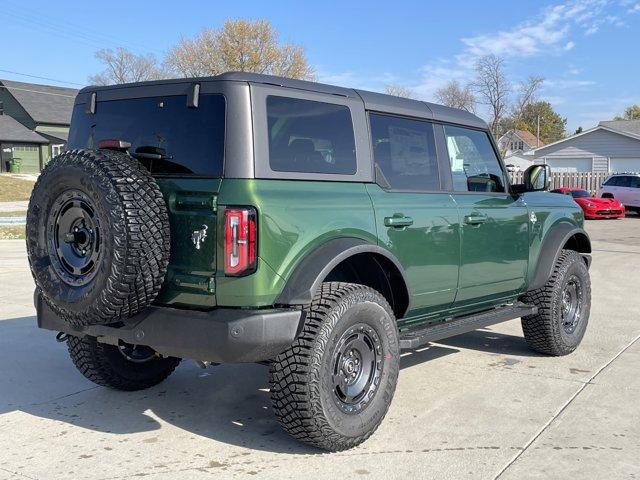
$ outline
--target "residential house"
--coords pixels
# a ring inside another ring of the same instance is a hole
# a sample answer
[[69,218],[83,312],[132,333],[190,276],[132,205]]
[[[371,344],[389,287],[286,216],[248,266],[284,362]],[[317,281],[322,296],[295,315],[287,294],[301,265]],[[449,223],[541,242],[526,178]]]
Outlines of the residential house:
[[570,172],[640,172],[640,120],[621,120],[619,121],[601,121],[598,126],[558,141],[527,152],[536,163],[551,165],[552,170]]
[[523,153],[544,145],[545,143],[529,131],[525,130],[514,129],[508,131],[498,139],[498,146],[504,157],[506,157],[518,153]]
[[22,171],[29,173],[37,173],[40,169],[41,149],[45,146],[49,144],[49,140],[35,132],[27,128],[12,117],[4,114],[0,110],[0,171],[9,171],[9,161],[13,158],[19,158],[22,163]]
[[[0,80],[0,111],[4,117],[10,117],[35,135],[24,135],[16,137],[15,133],[5,129],[10,128],[15,130],[15,123],[5,120],[0,125],[0,140],[2,144],[3,160],[9,155],[6,150],[11,149],[14,157],[22,158],[23,171],[39,171],[49,159],[65,149],[72,112],[77,89],[4,80]],[[32,142],[19,141],[15,138],[27,139],[31,137]],[[6,168],[5,162],[0,162],[2,170]]]

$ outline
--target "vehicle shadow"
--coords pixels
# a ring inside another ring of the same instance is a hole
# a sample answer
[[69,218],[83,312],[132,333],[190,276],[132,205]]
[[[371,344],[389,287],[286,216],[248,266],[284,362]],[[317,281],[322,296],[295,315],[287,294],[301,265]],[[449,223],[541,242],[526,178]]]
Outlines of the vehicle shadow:
[[[281,429],[274,416],[270,404],[266,366],[253,364],[224,365],[201,370],[194,362],[184,361],[172,376],[160,385],[141,392],[120,392],[97,386],[85,379],[74,367],[68,357],[66,345],[55,342],[54,333],[36,329],[34,316],[0,321],[0,414],[18,411],[95,431],[117,434],[153,433],[165,422],[182,430],[181,435],[205,437],[228,444],[272,452],[298,454],[318,454],[322,452],[299,442],[290,437]],[[465,341],[459,336],[451,346],[434,345],[402,353],[401,368],[408,368],[458,352],[455,342],[468,348],[478,340]]]
[[487,329],[477,330],[461,335],[438,341],[438,344],[447,346],[499,354],[504,355],[513,355],[531,357],[536,357],[545,356],[530,349],[522,335],[511,335],[497,332]]

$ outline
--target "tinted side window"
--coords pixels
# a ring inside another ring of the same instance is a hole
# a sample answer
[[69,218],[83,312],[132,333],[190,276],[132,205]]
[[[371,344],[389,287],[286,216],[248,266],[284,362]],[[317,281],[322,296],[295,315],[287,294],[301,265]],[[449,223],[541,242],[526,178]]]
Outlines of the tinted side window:
[[630,177],[626,176],[618,176],[617,179],[616,186],[623,187],[629,187],[630,185]]
[[334,174],[356,174],[356,158],[353,126],[350,111],[346,106],[293,98],[269,96],[267,100],[268,133],[269,139],[269,160],[271,169],[275,171]]
[[390,187],[399,190],[438,190],[440,185],[433,128],[432,124],[428,122],[377,114],[370,114],[370,120],[372,139],[372,145],[374,160],[384,175]]
[[628,177],[629,179],[629,187],[632,188],[640,188],[640,178],[635,176],[631,176],[633,177]]
[[505,192],[506,182],[503,171],[486,132],[451,126],[444,126],[447,147],[450,160],[453,180],[453,187],[455,191]]
[[609,187],[613,186],[617,186],[617,177],[612,177],[602,184],[604,185],[602,186],[609,186]]
[[221,95],[200,95],[198,108],[187,108],[186,96],[154,97],[98,102],[95,115],[85,113],[85,105],[77,105],[74,110],[69,137],[69,148],[97,148],[98,142],[107,139],[117,139],[131,142],[130,152],[160,153],[164,158],[156,160],[140,160],[154,174],[191,174],[207,176],[221,176],[223,168],[225,123],[225,98]]

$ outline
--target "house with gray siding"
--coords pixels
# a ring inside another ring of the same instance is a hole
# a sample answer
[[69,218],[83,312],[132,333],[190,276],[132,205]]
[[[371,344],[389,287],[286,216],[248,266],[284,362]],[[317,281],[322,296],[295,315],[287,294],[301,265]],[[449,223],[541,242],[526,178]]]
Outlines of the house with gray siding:
[[[49,159],[62,151],[66,146],[70,121],[77,89],[20,82],[0,79],[0,116],[6,117],[0,125],[1,149],[3,160],[0,164],[0,171],[5,169],[5,160],[9,155],[22,160],[22,170],[26,172],[38,172]],[[16,122],[34,135],[27,135],[23,131],[19,136],[15,136]],[[22,140],[34,139],[31,143]],[[7,118],[12,118],[15,122],[10,122]]]
[[598,126],[561,140],[529,151],[524,155],[531,155],[535,163],[550,165],[553,171],[574,172],[640,172],[640,120],[622,120],[618,121],[601,121]]

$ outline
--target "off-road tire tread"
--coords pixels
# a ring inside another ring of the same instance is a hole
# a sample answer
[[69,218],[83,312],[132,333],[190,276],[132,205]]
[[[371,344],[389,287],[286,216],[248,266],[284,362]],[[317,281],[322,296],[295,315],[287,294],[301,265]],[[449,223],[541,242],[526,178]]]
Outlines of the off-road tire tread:
[[160,361],[164,364],[161,370],[151,375],[129,375],[137,378],[127,378],[120,373],[108,362],[105,349],[113,346],[100,343],[94,337],[80,337],[70,336],[67,341],[68,350],[72,361],[78,370],[89,380],[98,385],[124,391],[135,391],[145,389],[157,385],[166,379],[180,363],[180,359],[172,357],[165,357],[152,361]]
[[[553,315],[552,304],[554,297],[557,293],[555,289],[557,283],[562,281],[566,271],[574,262],[584,263],[579,253],[575,251],[563,249],[556,262],[550,277],[545,285],[541,288],[527,293],[522,299],[525,303],[537,306],[538,310],[536,314],[523,317],[521,322],[525,339],[529,347],[535,351],[552,356],[562,356],[572,352],[576,347],[567,346],[554,327],[556,320]],[[590,290],[590,285],[586,287]]]
[[167,208],[159,187],[150,173],[142,164],[125,153],[109,150],[71,150],[52,159],[42,171],[32,193],[27,218],[27,244],[29,252],[34,251],[37,235],[35,222],[30,222],[29,218],[40,207],[34,200],[37,190],[46,188],[51,174],[60,166],[73,166],[89,172],[96,178],[98,187],[110,205],[108,230],[113,239],[113,259],[108,280],[97,301],[84,311],[74,311],[60,306],[40,284],[36,262],[30,261],[31,271],[42,296],[50,308],[60,317],[75,327],[114,323],[135,315],[151,304],[158,294],[166,275],[170,252],[170,229]]
[[[304,326],[302,331],[289,349],[279,355],[271,365],[269,377],[272,403],[275,415],[282,427],[294,438],[321,449],[331,451],[339,451],[348,449],[358,445],[370,437],[382,421],[390,404],[373,429],[360,436],[347,438],[334,431],[325,418],[320,407],[311,400],[312,396],[318,399],[321,379],[318,373],[321,359],[313,345],[319,344],[323,346],[328,342],[331,329],[321,328],[327,320],[327,313],[338,305],[343,297],[348,294],[358,293],[364,301],[373,301],[382,306],[395,323],[393,311],[384,297],[377,291],[369,287],[357,284],[338,282],[324,282],[311,303],[304,310]],[[398,363],[394,363],[392,374],[397,380],[398,372]],[[310,393],[315,389],[314,396]]]

